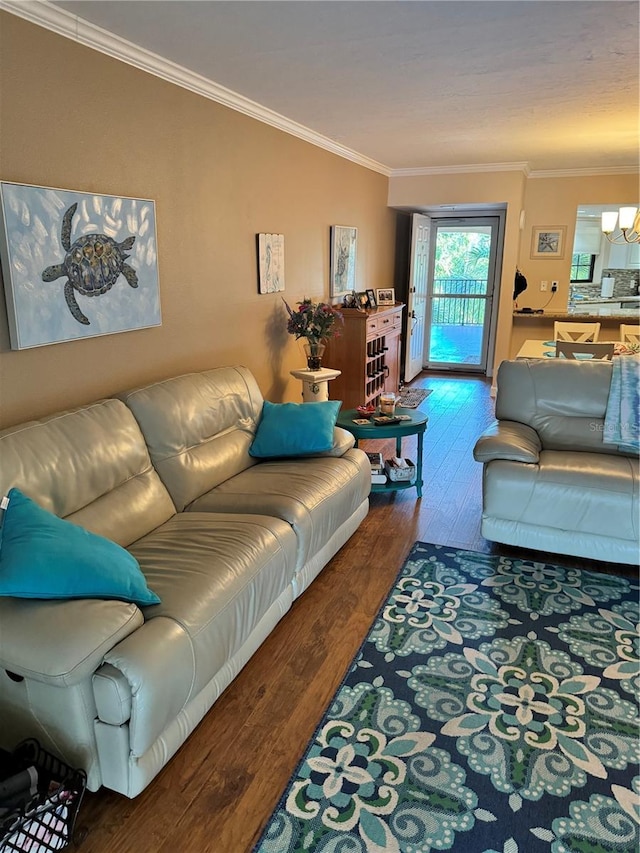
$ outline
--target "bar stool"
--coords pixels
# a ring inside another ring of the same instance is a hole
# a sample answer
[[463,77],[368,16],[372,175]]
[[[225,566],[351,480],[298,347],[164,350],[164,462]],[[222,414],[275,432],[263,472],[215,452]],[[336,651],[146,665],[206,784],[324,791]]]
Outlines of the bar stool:
[[614,353],[614,343],[603,343],[568,341],[562,341],[560,340],[556,342],[556,357],[574,360],[584,359],[591,360],[611,360]]
[[624,343],[624,342],[640,344],[640,325],[620,324],[620,341]]
[[587,323],[556,321],[554,323],[554,341],[597,342],[599,335],[601,324],[593,322]]

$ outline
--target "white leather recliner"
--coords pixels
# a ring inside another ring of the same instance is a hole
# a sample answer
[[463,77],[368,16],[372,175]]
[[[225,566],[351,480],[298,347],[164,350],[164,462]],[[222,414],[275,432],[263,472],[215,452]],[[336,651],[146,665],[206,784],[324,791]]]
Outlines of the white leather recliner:
[[474,458],[483,464],[483,494],[482,535],[489,540],[546,552],[580,556],[602,561],[637,564],[639,555],[640,483],[638,452],[602,441],[613,366],[611,362],[521,359],[502,362],[497,375],[496,422],[476,441]]

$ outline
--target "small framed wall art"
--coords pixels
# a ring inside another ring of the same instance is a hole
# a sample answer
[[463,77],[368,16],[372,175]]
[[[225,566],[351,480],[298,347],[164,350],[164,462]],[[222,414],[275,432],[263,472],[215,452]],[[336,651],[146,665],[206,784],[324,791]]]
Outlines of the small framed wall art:
[[564,246],[566,230],[566,226],[554,226],[552,227],[534,227],[532,230],[532,240],[530,257],[533,259],[544,259],[549,258],[562,259],[564,255]]
[[346,294],[356,290],[356,266],[357,228],[348,226],[333,225],[331,229],[330,283],[330,294],[331,298],[342,297]]
[[257,239],[259,293],[264,294],[285,291],[284,261],[284,234],[259,233]]
[[383,289],[377,289],[376,292],[377,305],[380,307],[386,307],[395,305],[395,292],[394,288],[385,288]]
[[11,346],[16,350],[161,325],[155,201],[5,182],[0,182],[0,249]]

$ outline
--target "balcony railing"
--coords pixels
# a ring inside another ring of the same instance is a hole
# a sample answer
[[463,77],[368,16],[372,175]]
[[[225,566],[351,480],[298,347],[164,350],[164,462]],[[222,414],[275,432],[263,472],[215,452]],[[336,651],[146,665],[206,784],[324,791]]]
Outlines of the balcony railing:
[[[487,283],[486,279],[439,278],[434,280],[433,287],[432,314],[431,321],[432,325],[453,325],[457,326],[472,325],[483,325],[486,306],[486,300],[473,298],[468,299],[458,298],[467,295],[472,297],[479,296],[485,296],[487,291]],[[451,300],[447,297],[456,297]]]

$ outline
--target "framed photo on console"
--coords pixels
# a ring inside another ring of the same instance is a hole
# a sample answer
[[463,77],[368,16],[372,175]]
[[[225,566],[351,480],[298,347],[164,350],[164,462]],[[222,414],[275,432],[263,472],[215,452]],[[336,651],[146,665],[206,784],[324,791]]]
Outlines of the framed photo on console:
[[385,288],[383,289],[377,289],[376,292],[377,305],[380,307],[386,307],[395,305],[395,292],[394,288]]
[[373,289],[367,289],[366,292],[368,303],[368,308],[377,308],[377,302],[375,293]]

